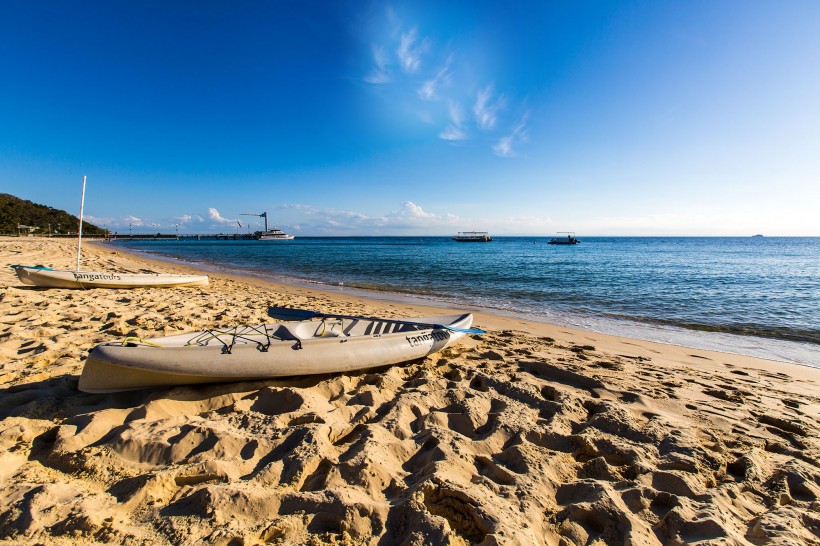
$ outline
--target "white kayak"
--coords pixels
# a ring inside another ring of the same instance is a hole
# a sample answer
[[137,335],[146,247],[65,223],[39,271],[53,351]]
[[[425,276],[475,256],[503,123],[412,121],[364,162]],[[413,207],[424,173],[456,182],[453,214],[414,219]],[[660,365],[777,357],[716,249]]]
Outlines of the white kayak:
[[344,372],[394,364],[424,357],[442,350],[470,331],[473,317],[467,314],[395,320],[358,317],[327,319],[285,324],[267,324],[181,334],[144,340],[132,338],[103,344],[92,349],[85,364],[78,387],[81,391],[95,393],[114,392],[154,387],[229,382]]
[[26,266],[14,265],[13,267],[20,281],[24,284],[41,287],[62,288],[120,288],[163,287],[208,286],[208,277],[204,275],[156,274],[140,274],[109,272],[57,270],[40,266]]

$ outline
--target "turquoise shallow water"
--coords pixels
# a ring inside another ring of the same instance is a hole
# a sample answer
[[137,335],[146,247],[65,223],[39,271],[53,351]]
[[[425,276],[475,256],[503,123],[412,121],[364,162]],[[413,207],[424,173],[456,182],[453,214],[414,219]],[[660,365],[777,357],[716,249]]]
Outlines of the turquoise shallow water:
[[[357,289],[418,297],[625,335],[685,344],[688,338],[721,341],[708,347],[820,366],[820,238],[582,238],[582,243],[574,246],[547,245],[545,238],[499,237],[489,243],[456,243],[445,237],[303,238],[287,241],[148,240],[115,242],[126,248],[288,282],[311,282],[348,290]],[[710,335],[693,336],[694,331]]]

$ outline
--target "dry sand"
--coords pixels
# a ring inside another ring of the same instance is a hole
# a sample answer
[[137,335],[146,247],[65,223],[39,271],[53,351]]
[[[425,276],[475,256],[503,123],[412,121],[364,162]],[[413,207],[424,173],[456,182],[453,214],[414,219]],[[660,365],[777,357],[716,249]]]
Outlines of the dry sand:
[[[208,288],[109,290],[36,289],[22,286],[7,265],[15,262],[72,268],[75,249],[69,241],[6,238],[0,242],[0,540],[11,543],[232,544],[609,544],[820,544],[820,370],[745,357],[639,341],[489,315],[477,315],[476,324],[490,331],[422,361],[350,374],[97,395],[79,393],[75,387],[87,353],[96,344],[130,334],[146,337],[216,326],[265,322],[266,306],[276,304],[326,311],[410,317],[432,313],[428,308],[368,300],[216,274]],[[123,271],[185,272],[183,267],[118,253],[114,247],[95,246],[85,251],[84,268]]]

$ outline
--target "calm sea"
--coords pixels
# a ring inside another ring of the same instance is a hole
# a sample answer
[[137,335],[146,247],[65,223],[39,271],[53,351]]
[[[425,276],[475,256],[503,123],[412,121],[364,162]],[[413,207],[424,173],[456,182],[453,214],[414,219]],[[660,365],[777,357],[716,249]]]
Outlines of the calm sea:
[[245,273],[296,284],[317,283],[331,289],[357,293],[364,291],[375,297],[432,300],[461,308],[475,308],[621,335],[820,366],[820,238],[582,238],[582,244],[571,246],[548,245],[545,238],[498,237],[491,243],[456,243],[445,237],[385,237],[317,238],[304,237],[289,241],[259,241],[171,240],[119,241],[113,244],[222,270]]

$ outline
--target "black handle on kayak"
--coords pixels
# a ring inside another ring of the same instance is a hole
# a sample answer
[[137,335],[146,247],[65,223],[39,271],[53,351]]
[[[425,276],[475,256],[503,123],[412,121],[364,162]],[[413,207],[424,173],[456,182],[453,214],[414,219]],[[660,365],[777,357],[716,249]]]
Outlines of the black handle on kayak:
[[408,320],[379,318],[334,314],[323,313],[307,310],[275,306],[270,306],[267,311],[268,316],[277,320],[296,321],[306,320],[318,318],[332,318],[349,319],[370,320],[410,325],[427,326],[437,329],[443,329],[456,332],[479,335],[486,333],[482,330],[477,328],[471,328],[467,329],[448,326],[447,325],[422,323]]

